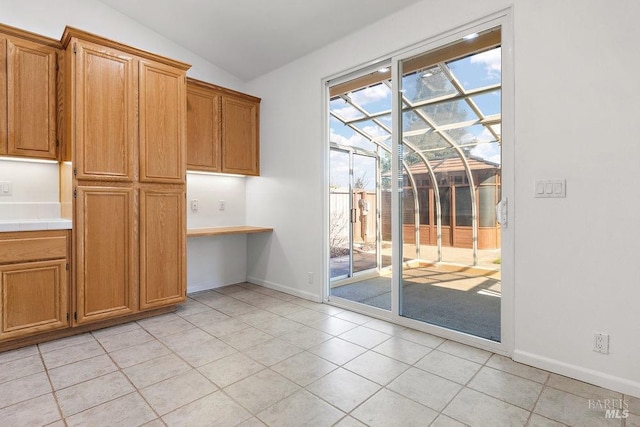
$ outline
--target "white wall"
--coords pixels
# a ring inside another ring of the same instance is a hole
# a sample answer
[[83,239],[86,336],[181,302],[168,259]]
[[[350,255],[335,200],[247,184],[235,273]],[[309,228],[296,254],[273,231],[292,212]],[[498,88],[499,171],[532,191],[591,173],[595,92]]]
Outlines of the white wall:
[[[640,223],[638,219],[640,204],[638,163],[640,148],[635,135],[640,107],[636,98],[640,88],[637,72],[640,56],[636,43],[640,36],[637,18],[640,14],[640,3],[633,0],[610,2],[592,0],[578,4],[571,2],[518,2],[515,9],[516,103],[516,357],[546,367],[560,366],[564,372],[605,385],[612,384],[640,397],[640,262]],[[567,198],[561,200],[533,199],[533,179],[545,177],[567,178]],[[595,331],[611,334],[610,354],[606,357],[591,350]]]
[[[515,333],[515,359],[640,397],[640,272],[639,169],[640,147],[637,137],[640,52],[635,45],[640,38],[640,4],[634,0],[606,1],[559,2],[548,0],[437,1],[427,0],[247,84],[250,91],[261,98],[261,177],[247,182],[247,222],[275,227],[274,235],[254,241],[248,248],[248,280],[317,299],[322,297],[321,273],[323,266],[323,179],[322,79],[365,63],[513,4],[515,73],[515,141],[504,141],[515,145],[515,200],[511,200],[510,227],[515,227]],[[567,178],[567,199],[535,199],[532,192],[535,178]],[[594,331],[611,334],[610,355],[602,355],[591,351]],[[315,282],[308,285],[306,272],[315,272]]]
[[0,197],[0,221],[9,220],[55,219],[60,217],[58,163],[45,163],[18,161],[0,160],[0,182],[11,182],[12,195]]
[[[189,293],[245,281],[246,275],[247,235],[229,235],[225,236],[190,237],[187,243],[187,287]],[[196,228],[241,225],[245,224],[246,214],[245,191],[245,183],[249,178],[231,176],[227,177],[188,173],[187,178],[187,228]],[[198,200],[198,211],[194,212],[189,208],[192,200]],[[225,211],[219,211],[219,203],[222,199],[225,203]]]
[[47,0],[30,0],[26,1],[0,0],[0,22],[59,40],[66,25],[71,26],[154,53],[191,64],[192,68],[188,72],[188,76],[240,91],[244,90],[244,85],[241,80],[159,34],[143,26],[117,11],[96,0],[64,0],[60,2],[54,2]]

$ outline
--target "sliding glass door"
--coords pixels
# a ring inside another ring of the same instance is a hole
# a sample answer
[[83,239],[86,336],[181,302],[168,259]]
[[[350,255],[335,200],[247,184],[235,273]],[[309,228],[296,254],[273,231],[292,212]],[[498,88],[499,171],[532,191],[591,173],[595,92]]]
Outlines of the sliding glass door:
[[338,303],[345,300],[362,305],[365,313],[372,307],[388,310],[388,319],[409,325],[423,325],[500,343],[502,339],[502,227],[495,213],[503,197],[502,92],[502,26],[487,26],[483,31],[451,37],[449,42],[409,51],[392,59],[393,66],[370,68],[350,78],[329,82],[330,101],[328,106],[330,145],[330,288],[327,300]]
[[388,267],[391,263],[390,191],[388,191],[391,142],[391,95],[390,70],[385,68],[364,73],[331,88],[331,99],[329,105],[330,128],[329,185],[329,247],[330,299],[347,301],[385,310],[391,309],[391,276]]
[[379,267],[378,210],[378,192],[376,187],[377,161],[375,154],[359,154],[353,149],[331,148],[330,160],[332,166],[330,202],[330,245],[331,251],[330,274],[331,280],[348,279],[359,273],[375,270]]
[[401,146],[408,169],[404,174],[401,203],[403,215],[402,236],[404,254],[418,261],[412,264],[402,263],[401,277],[400,314],[405,317],[495,341],[500,341],[501,329],[500,225],[496,220],[495,207],[500,197],[501,171],[501,38],[499,29],[493,29],[435,50],[431,50],[403,60],[399,65],[402,75],[399,99],[402,105],[401,124]]

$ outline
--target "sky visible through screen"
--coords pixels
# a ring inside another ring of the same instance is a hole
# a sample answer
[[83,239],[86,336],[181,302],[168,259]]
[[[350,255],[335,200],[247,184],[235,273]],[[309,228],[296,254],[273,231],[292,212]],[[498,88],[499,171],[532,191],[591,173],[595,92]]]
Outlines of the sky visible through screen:
[[[342,98],[336,97],[330,101],[329,110],[344,120],[362,119],[353,125],[386,147],[391,148],[391,116],[392,94],[389,85],[382,82],[347,94],[353,103],[370,114],[385,113],[377,118],[380,124],[376,124],[373,120],[367,120],[365,115]],[[448,69],[466,91],[501,84],[501,49],[498,47],[457,60],[446,63]],[[404,75],[402,84],[404,97],[413,103],[442,96],[458,94],[458,92],[452,83],[444,77],[444,73],[438,66]],[[494,136],[485,125],[477,123],[444,132],[461,147],[469,144],[466,151],[468,155],[497,164],[501,163],[500,145]],[[479,118],[465,100],[421,107],[420,111],[432,118],[437,126],[455,125],[461,122],[472,122]],[[340,145],[360,148],[372,152],[376,152],[376,144],[330,114],[330,141]],[[348,188],[349,182],[348,156],[335,154],[332,150],[330,158],[330,185],[334,188]],[[501,115],[501,91],[499,87],[492,91],[470,97],[484,117]],[[404,112],[403,117],[403,132],[407,135],[419,135],[410,137],[420,139],[420,134],[432,132],[428,125],[418,118],[415,112]],[[424,147],[431,148],[436,146],[449,147],[445,140],[435,135],[430,135],[431,141]],[[359,173],[366,173],[370,182],[375,180],[375,170],[367,171],[354,171],[354,177]],[[500,135],[500,120],[490,125],[496,134]]]

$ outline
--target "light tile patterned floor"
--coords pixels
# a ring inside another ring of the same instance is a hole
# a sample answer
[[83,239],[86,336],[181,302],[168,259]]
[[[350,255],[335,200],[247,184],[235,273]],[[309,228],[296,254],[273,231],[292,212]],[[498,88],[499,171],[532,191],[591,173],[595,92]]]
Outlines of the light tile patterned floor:
[[[508,358],[323,304],[318,304],[248,283],[243,283],[193,295],[173,313],[0,354],[0,426],[191,426],[377,426],[519,426],[593,425],[640,426],[640,400],[513,362]],[[603,409],[590,408],[589,401],[616,399],[630,412],[627,419],[606,419]]]

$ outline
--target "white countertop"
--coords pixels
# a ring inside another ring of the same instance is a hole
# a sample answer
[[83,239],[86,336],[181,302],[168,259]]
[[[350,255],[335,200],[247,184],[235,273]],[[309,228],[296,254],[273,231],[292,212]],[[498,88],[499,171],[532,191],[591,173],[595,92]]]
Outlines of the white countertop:
[[0,220],[0,232],[27,231],[58,230],[71,229],[72,227],[72,221],[67,219],[53,218],[49,219],[14,220]]

